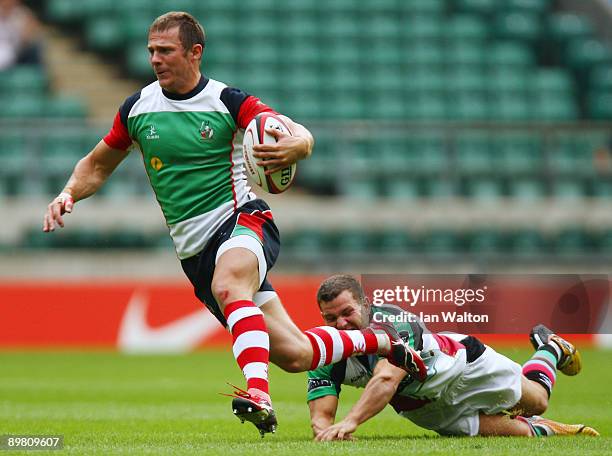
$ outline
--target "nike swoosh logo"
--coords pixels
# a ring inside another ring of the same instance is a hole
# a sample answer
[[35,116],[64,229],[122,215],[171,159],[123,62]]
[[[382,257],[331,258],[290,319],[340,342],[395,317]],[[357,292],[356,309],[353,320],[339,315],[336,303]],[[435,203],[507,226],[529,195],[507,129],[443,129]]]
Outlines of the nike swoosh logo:
[[147,322],[146,316],[149,303],[147,293],[136,289],[129,301],[119,328],[118,339],[118,347],[120,351],[130,353],[180,353],[192,350],[216,332],[220,327],[218,320],[209,312],[202,309],[160,327],[153,328]]

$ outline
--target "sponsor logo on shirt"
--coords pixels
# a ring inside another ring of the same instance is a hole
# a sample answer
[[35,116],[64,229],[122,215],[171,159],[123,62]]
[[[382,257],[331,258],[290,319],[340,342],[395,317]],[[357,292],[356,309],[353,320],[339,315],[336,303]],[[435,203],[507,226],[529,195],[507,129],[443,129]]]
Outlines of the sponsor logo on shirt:
[[150,125],[148,128],[148,134],[144,137],[148,140],[160,139],[158,138],[160,138],[158,133],[154,125]]

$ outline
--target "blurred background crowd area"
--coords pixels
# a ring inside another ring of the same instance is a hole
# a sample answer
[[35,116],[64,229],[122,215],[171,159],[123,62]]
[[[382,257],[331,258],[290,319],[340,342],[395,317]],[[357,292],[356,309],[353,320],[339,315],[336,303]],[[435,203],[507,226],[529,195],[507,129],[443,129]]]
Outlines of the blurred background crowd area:
[[0,224],[0,277],[95,274],[179,275],[168,233],[149,187],[138,150],[131,153],[98,195],[78,204],[61,233],[43,234],[40,225],[47,203],[61,190],[74,165],[108,130],[118,107],[126,97],[153,80],[146,49],[147,29],[154,17],[169,10],[188,10],[205,26],[207,41],[202,69],[205,74],[256,95],[272,107],[309,127],[317,139],[312,159],[299,163],[296,186],[285,195],[267,197],[283,234],[279,272],[321,273],[337,270],[364,272],[592,271],[609,273],[612,254],[612,2],[601,0],[335,0],[324,2],[313,0],[127,0],[118,3],[106,0],[0,0],[0,203],[4,223]]

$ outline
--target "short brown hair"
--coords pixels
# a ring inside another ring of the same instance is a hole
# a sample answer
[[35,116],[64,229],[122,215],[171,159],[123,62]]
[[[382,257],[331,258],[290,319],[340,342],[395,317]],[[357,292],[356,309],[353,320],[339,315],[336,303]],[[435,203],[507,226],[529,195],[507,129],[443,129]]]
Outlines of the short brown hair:
[[189,13],[172,11],[159,16],[151,25],[149,29],[149,34],[153,32],[163,32],[179,26],[179,39],[185,51],[189,50],[196,44],[201,44],[204,49],[205,45],[205,33],[201,24]]
[[354,299],[360,304],[364,304],[366,300],[363,290],[359,281],[352,276],[347,274],[337,274],[325,279],[321,284],[317,293],[317,302],[319,305],[323,302],[328,302],[332,301],[345,290],[349,290]]

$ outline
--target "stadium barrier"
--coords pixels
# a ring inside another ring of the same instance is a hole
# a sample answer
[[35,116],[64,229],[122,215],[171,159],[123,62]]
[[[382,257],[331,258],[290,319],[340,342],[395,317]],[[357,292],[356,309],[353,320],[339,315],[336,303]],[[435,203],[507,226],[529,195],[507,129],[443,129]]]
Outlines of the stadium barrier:
[[[186,282],[106,281],[92,280],[69,283],[38,281],[0,282],[0,349],[93,349],[116,350],[128,353],[176,353],[229,345],[232,339],[215,318],[194,296],[191,287]],[[288,312],[299,327],[305,329],[324,324],[315,302],[316,291],[322,277],[309,276],[289,277],[274,277],[273,282]],[[496,345],[527,346],[526,335],[482,335],[483,341]],[[590,335],[576,335],[581,345],[593,343],[594,338]]]

